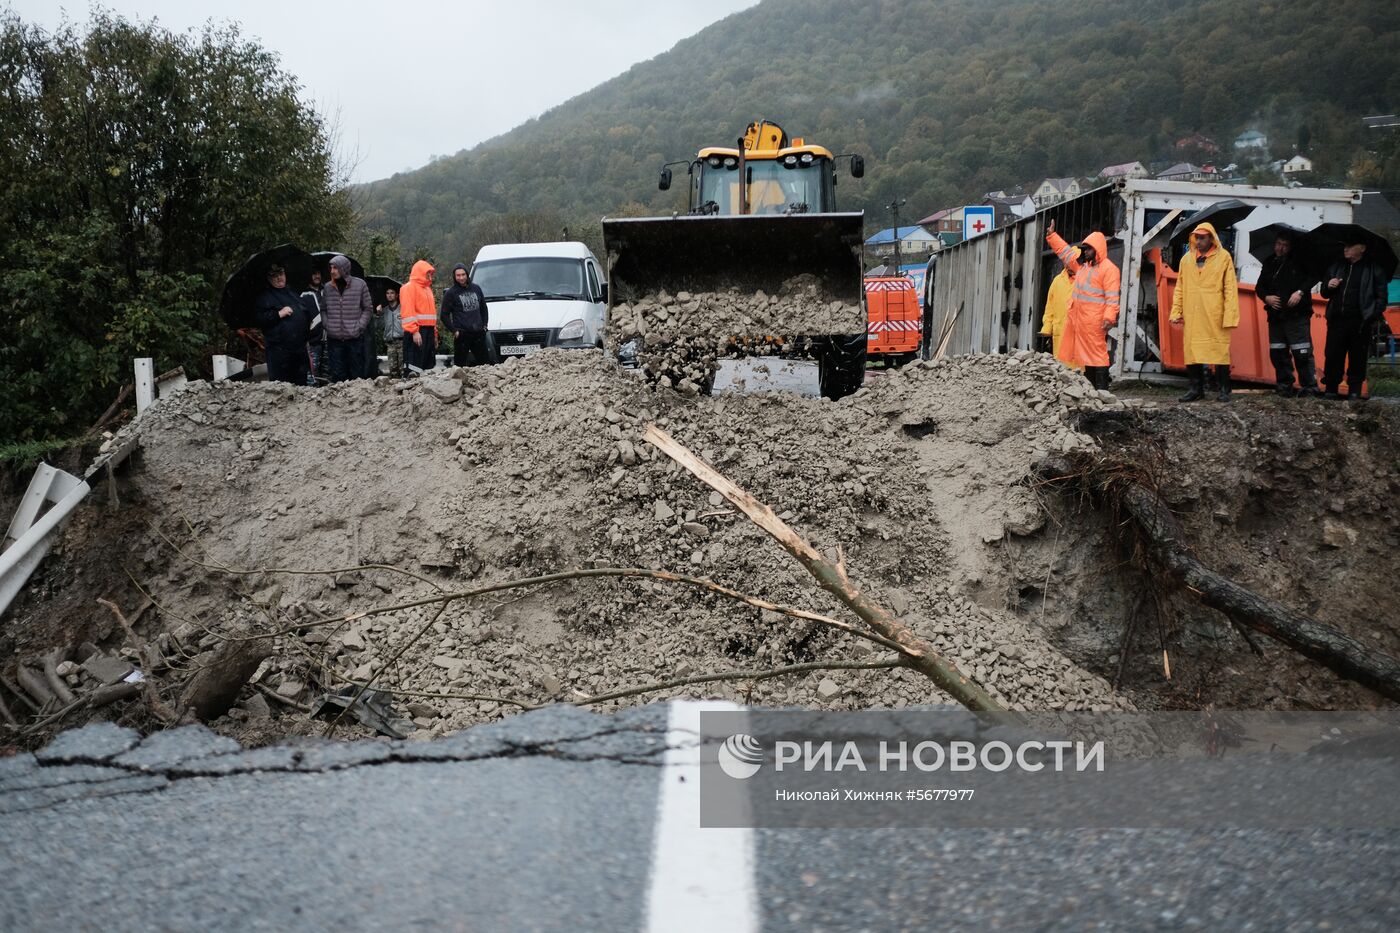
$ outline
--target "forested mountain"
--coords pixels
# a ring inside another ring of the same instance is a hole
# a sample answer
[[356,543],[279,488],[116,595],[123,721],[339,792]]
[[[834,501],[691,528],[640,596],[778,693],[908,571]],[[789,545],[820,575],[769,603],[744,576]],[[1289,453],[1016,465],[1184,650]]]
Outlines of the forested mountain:
[[837,152],[859,152],[868,160],[865,180],[840,179],[841,208],[871,210],[870,230],[888,223],[881,205],[902,196],[910,218],[1037,177],[1091,174],[1106,164],[1171,156],[1173,141],[1194,131],[1216,138],[1227,151],[1238,132],[1256,127],[1269,135],[1274,157],[1288,157],[1302,141],[1323,180],[1376,184],[1398,170],[1394,159],[1365,155],[1376,147],[1358,117],[1400,109],[1400,20],[1392,3],[1359,0],[768,0],[725,19],[664,53],[474,149],[357,189],[365,231],[380,230],[440,261],[464,257],[503,223],[551,231],[568,222],[574,235],[590,238],[603,214],[667,212],[684,206],[685,185],[659,193],[655,181],[661,162],[691,156],[699,146],[732,143],[748,121],[761,115]]

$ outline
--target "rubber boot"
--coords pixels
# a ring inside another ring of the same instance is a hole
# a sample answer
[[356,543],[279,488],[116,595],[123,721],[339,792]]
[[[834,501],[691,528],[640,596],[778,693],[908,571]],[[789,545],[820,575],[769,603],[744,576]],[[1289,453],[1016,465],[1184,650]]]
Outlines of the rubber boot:
[[1189,383],[1188,391],[1178,398],[1180,402],[1192,402],[1203,398],[1204,392],[1205,367],[1201,364],[1189,364],[1187,368]]
[[1294,386],[1294,369],[1292,356],[1287,348],[1277,348],[1270,351],[1270,358],[1276,374],[1276,382],[1275,391],[1277,395],[1284,397],[1293,397],[1298,393]]
[[1231,399],[1231,387],[1230,368],[1228,364],[1219,364],[1214,367],[1215,374],[1217,378],[1219,388],[1217,398],[1221,402],[1229,402]]
[[1293,351],[1293,357],[1296,363],[1298,375],[1299,395],[1306,397],[1317,397],[1321,395],[1317,382],[1313,355],[1308,352]]

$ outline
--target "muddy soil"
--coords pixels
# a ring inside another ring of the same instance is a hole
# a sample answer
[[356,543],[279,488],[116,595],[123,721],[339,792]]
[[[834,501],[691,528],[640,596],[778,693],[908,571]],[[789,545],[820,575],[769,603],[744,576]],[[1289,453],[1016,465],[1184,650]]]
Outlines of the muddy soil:
[[[1383,403],[1347,404],[1238,394],[1233,403],[1180,405],[1160,397],[1129,399],[1132,414],[1088,415],[1079,424],[1111,455],[1132,464],[1177,512],[1204,562],[1253,589],[1393,655],[1400,652],[1400,407]],[[1391,705],[1255,632],[1246,637],[1225,618],[1178,591],[1159,599],[1160,583],[1139,570],[1121,520],[1095,503],[1053,495],[1044,499],[1053,517],[1042,534],[1011,540],[1001,557],[1008,581],[1002,595],[1018,615],[1045,631],[1060,650],[1111,681],[1121,675],[1121,688],[1140,708],[1365,709]],[[1138,620],[1128,641],[1128,619]]]

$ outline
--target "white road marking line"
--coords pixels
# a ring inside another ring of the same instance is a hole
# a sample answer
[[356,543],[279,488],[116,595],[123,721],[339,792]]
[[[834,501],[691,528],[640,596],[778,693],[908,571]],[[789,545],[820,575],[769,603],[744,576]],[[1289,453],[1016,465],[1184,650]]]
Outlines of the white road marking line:
[[743,708],[728,702],[671,701],[668,716],[668,744],[661,780],[647,913],[647,929],[656,933],[683,933],[687,931],[756,933],[760,926],[754,878],[754,841],[752,828],[700,828],[700,715],[702,711],[736,711]]

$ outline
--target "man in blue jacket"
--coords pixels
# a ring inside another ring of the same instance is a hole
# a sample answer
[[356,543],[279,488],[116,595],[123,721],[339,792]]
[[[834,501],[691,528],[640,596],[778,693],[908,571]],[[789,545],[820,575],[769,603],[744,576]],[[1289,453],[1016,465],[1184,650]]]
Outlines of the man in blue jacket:
[[[489,314],[486,299],[480,287],[470,282],[467,265],[458,262],[453,269],[454,282],[444,294],[441,307],[441,316],[444,326],[454,335],[454,364],[459,366],[487,364],[491,363],[487,338]],[[468,355],[472,361],[468,364]]]
[[256,306],[257,321],[264,335],[269,380],[306,386],[309,371],[308,338],[310,331],[310,319],[301,297],[287,287],[287,276],[281,265],[272,265],[267,272],[268,288],[259,296]]

